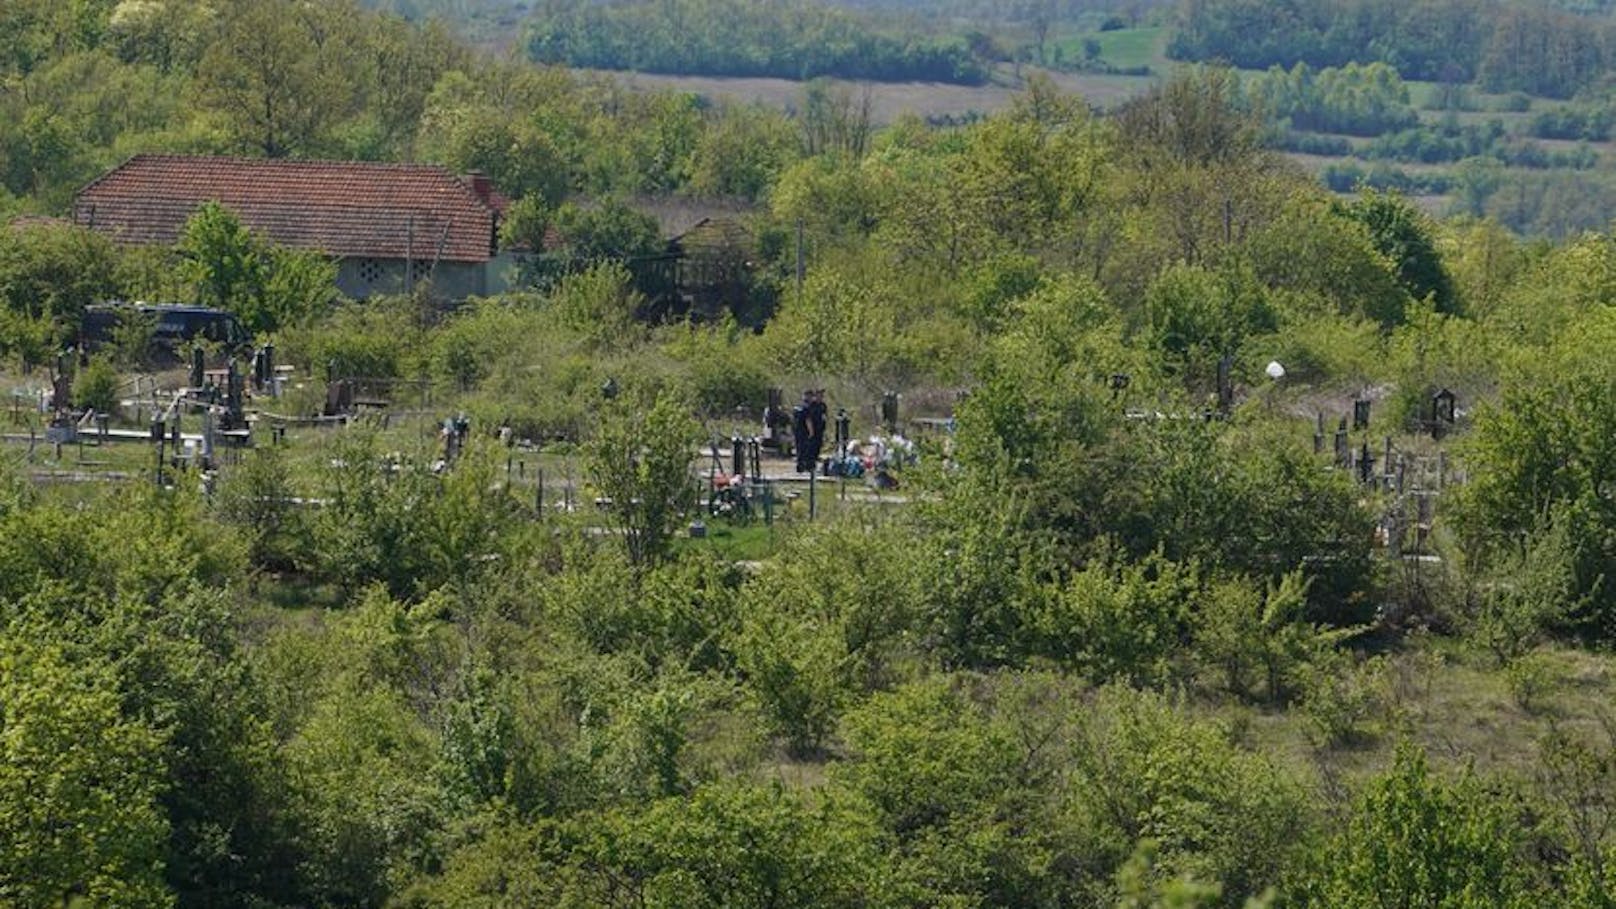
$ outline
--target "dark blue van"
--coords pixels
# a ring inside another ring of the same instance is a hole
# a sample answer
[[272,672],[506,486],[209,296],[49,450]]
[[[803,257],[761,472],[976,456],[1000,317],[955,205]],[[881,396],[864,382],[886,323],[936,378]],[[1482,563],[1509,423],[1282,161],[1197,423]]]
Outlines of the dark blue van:
[[236,316],[226,311],[198,306],[133,303],[93,304],[86,308],[81,330],[81,340],[86,350],[93,350],[109,343],[118,327],[137,317],[151,326],[153,352],[180,355],[193,342],[199,340],[217,345],[232,353],[248,350],[252,344],[252,337]]

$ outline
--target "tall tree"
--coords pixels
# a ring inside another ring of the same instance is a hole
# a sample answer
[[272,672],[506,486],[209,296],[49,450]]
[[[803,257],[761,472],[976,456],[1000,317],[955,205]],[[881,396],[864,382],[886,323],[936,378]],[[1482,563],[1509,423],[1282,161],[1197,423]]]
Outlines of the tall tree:
[[236,143],[271,158],[311,152],[317,148],[353,90],[330,62],[343,48],[314,17],[320,12],[294,0],[235,0],[222,11],[218,35],[202,59],[197,72],[197,88],[202,102],[228,123]]

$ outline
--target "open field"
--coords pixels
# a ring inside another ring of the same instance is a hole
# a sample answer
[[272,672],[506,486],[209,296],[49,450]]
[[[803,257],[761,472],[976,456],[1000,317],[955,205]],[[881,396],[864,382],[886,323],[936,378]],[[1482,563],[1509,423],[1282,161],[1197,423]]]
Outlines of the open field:
[[1102,59],[1115,66],[1122,67],[1150,66],[1154,68],[1165,62],[1163,50],[1167,36],[1167,29],[1159,27],[1133,29],[1123,29],[1099,32],[1094,38],[1099,44]]
[[[1024,81],[1006,68],[991,85],[969,86],[940,83],[868,83],[874,119],[878,124],[888,124],[907,114],[937,119],[991,113],[1007,108],[1024,87]],[[631,88],[689,91],[708,98],[743,103],[758,103],[782,109],[793,109],[802,98],[803,82],[782,79],[680,76],[602,71],[597,74],[612,76]],[[1148,89],[1156,81],[1149,77],[1047,72],[1063,90],[1079,93],[1091,103],[1106,109]],[[1023,74],[1044,71],[1024,67]]]
[[1092,40],[1099,46],[1099,59],[1113,67],[1128,69],[1147,66],[1154,71],[1166,71],[1174,64],[1166,58],[1163,52],[1167,38],[1167,30],[1161,26],[1080,33],[1062,38],[1054,43],[1066,60],[1078,60],[1084,57],[1084,42]]

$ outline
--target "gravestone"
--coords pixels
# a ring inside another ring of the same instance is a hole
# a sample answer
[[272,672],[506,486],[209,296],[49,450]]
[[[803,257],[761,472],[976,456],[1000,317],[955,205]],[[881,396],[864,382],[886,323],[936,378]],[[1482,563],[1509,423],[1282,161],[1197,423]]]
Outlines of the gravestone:
[[1456,396],[1451,390],[1444,388],[1432,396],[1430,407],[1430,425],[1433,438],[1439,438],[1456,423]]
[[1358,465],[1360,481],[1366,485],[1374,482],[1375,476],[1374,471],[1375,459],[1366,439],[1362,444]]

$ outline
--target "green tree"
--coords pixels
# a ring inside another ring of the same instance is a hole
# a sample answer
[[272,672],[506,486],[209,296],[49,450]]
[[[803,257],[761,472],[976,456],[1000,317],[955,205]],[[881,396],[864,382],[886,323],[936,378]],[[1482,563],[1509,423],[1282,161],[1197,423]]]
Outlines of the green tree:
[[[1223,724],[1196,715],[1171,697],[1115,685],[1100,690],[1073,711],[1069,745],[1052,756],[1071,777],[1062,791],[1061,813],[1070,860],[1083,862],[1126,885],[1126,875],[1120,873],[1148,840],[1153,845],[1156,880],[1189,880],[1221,888],[1224,905],[1237,905],[1279,884],[1307,844],[1316,818],[1298,778],[1282,764],[1234,744]],[[1118,894],[1109,894],[1096,902],[1110,904]]]
[[921,594],[913,570],[913,537],[900,526],[867,527],[851,522],[822,527],[790,541],[784,553],[743,589],[736,639],[731,646],[748,691],[755,697],[777,731],[797,753],[808,754],[825,745],[845,707],[899,679],[916,656],[904,638],[917,621]]
[[226,472],[215,503],[221,518],[239,527],[248,538],[248,557],[255,565],[272,568],[295,564],[302,525],[294,503],[291,465],[279,448],[257,448],[251,456]]
[[1308,582],[1298,569],[1263,587],[1243,579],[1215,583],[1206,592],[1192,616],[1194,647],[1200,656],[1223,674],[1226,688],[1244,698],[1254,694],[1260,679],[1267,701],[1281,703],[1297,691],[1303,681],[1303,669],[1345,637],[1357,633],[1357,629],[1325,629],[1306,621]]
[[1156,361],[1167,373],[1182,382],[1187,393],[1203,395],[1215,394],[1218,365],[1223,356],[1237,357],[1250,337],[1270,333],[1277,327],[1277,315],[1262,288],[1248,270],[1231,268],[1218,272],[1183,266],[1166,270],[1152,286],[1144,302],[1153,345],[1158,353]]
[[414,863],[426,857],[427,839],[437,827],[439,798],[432,774],[433,751],[429,733],[394,693],[384,690],[338,690],[314,707],[312,716],[289,747],[288,759],[301,786],[301,807],[307,814],[312,891],[322,900],[354,906],[379,906],[412,875]]
[[423,145],[446,164],[459,172],[481,171],[502,191],[513,197],[534,197],[550,208],[559,205],[569,189],[569,168],[554,140],[531,124],[512,119],[509,113],[490,107],[480,106],[454,115],[447,136],[423,135]]
[[602,260],[630,260],[659,252],[661,244],[660,227],[654,218],[630,207],[614,197],[596,206],[562,205],[556,211],[554,224],[565,246],[566,254],[575,260],[594,262]]
[[629,347],[644,335],[644,328],[635,322],[645,298],[634,288],[631,272],[620,261],[605,260],[596,262],[582,270],[563,277],[551,293],[549,304],[564,325],[599,349],[621,349]]
[[97,357],[74,377],[73,397],[75,406],[105,414],[111,414],[117,410],[120,381],[116,368],[106,359]]
[[[1364,224],[1343,215],[1335,204],[1307,190],[1297,192],[1274,218],[1256,229],[1246,240],[1243,251],[1258,281],[1271,290],[1290,297],[1291,307],[1275,306],[1283,322],[1286,316],[1312,326],[1320,315],[1311,309],[1316,300],[1324,303],[1340,315],[1373,320],[1385,329],[1403,323],[1410,296],[1400,284],[1395,267],[1371,240]],[[1285,360],[1287,371],[1299,365]]]
[[165,73],[175,70],[191,71],[199,61],[206,47],[208,26],[212,24],[214,10],[204,5],[179,2],[155,3],[125,0],[114,7],[108,23],[107,40],[125,62],[148,62]]
[[703,195],[732,196],[747,199],[760,199],[775,183],[782,170],[797,157],[797,142],[788,120],[763,106],[724,105],[707,117],[692,153],[690,187],[693,192]]
[[231,211],[216,202],[202,204],[188,221],[178,245],[183,278],[194,286],[198,303],[235,312],[250,331],[261,332],[292,326],[306,320],[335,297],[336,264],[316,253],[272,247],[257,237]]
[[[637,307],[641,301],[633,277],[648,274],[641,263],[661,256],[665,250],[658,221],[614,198],[593,206],[564,203],[552,211],[520,210],[521,222],[514,226],[531,245],[536,240],[538,256],[529,269],[528,280],[544,290],[580,279],[582,288],[610,278],[620,278],[624,295]],[[624,327],[614,313],[605,325],[590,325],[593,315],[578,314],[586,321],[573,323],[577,329],[591,335],[614,336]],[[551,227],[560,244],[552,248],[545,246]],[[556,296],[566,299],[565,287]],[[647,286],[646,293],[654,292],[658,288]]]
[[552,208],[540,197],[530,195],[521,197],[513,201],[507,209],[500,225],[500,244],[507,249],[519,249],[526,252],[537,253],[544,251],[546,235],[554,215]]
[[[1564,614],[1571,625],[1589,634],[1607,638],[1616,626],[1616,586],[1610,582],[1610,566],[1616,551],[1616,510],[1602,491],[1610,486],[1616,435],[1616,376],[1598,352],[1616,333],[1616,317],[1601,308],[1568,333],[1533,366],[1517,374],[1494,405],[1482,409],[1469,448],[1471,481],[1463,491],[1461,532],[1476,555],[1499,557],[1502,565],[1529,555],[1555,558],[1560,567],[1542,566],[1527,576],[1538,580],[1502,600],[1520,596],[1532,611]],[[1529,635],[1532,630],[1522,627],[1516,634]]]
[[339,8],[306,6],[290,0],[233,0],[221,8],[218,38],[211,42],[197,68],[196,87],[200,100],[228,123],[235,144],[273,158],[310,153],[321,147],[333,122],[351,98],[353,85],[336,72],[331,59],[346,43],[329,39],[323,29],[343,19]]
[[646,567],[665,557],[679,521],[694,504],[696,488],[690,467],[697,438],[697,426],[674,399],[663,394],[646,413],[629,413],[621,403],[607,408],[593,438],[586,444],[587,474],[591,485],[610,501],[606,509],[632,563]]
[[833,779],[867,802],[888,839],[888,890],[894,903],[912,905],[1034,905],[1041,894],[1039,875],[1033,870],[1039,843],[1039,812],[1018,802],[1018,790],[1035,779],[1042,763],[1023,749],[1014,722],[995,716],[971,698],[968,689],[947,677],[935,677],[877,695],[849,715],[842,726],[849,757],[835,766]]
[[235,214],[216,201],[201,205],[188,221],[178,247],[184,260],[183,270],[196,286],[198,301],[204,305],[228,309],[248,302],[260,293],[265,272],[264,253],[256,239]]
[[25,363],[39,363],[47,359],[54,344],[75,341],[84,307],[116,295],[117,252],[104,237],[78,227],[37,226],[0,231],[0,350],[20,355]]
[[1460,302],[1455,292],[1452,279],[1436,246],[1430,220],[1399,194],[1366,190],[1343,208],[1348,216],[1364,224],[1374,245],[1393,264],[1401,284],[1415,300],[1432,299],[1438,312],[1457,313]]
[[1259,144],[1259,121],[1237,107],[1238,82],[1232,70],[1216,67],[1195,67],[1186,69],[1118,110],[1117,125],[1129,144],[1182,163],[1209,164],[1239,160],[1252,154]]
[[0,866],[0,899],[19,905],[61,905],[80,900],[95,904],[147,907],[172,906],[175,899],[163,880],[163,854],[169,826],[157,800],[163,794],[162,736],[146,724],[123,715],[113,668],[98,660],[75,660],[52,644],[29,641],[9,628],[0,632],[0,772],[0,850],[7,858]]

